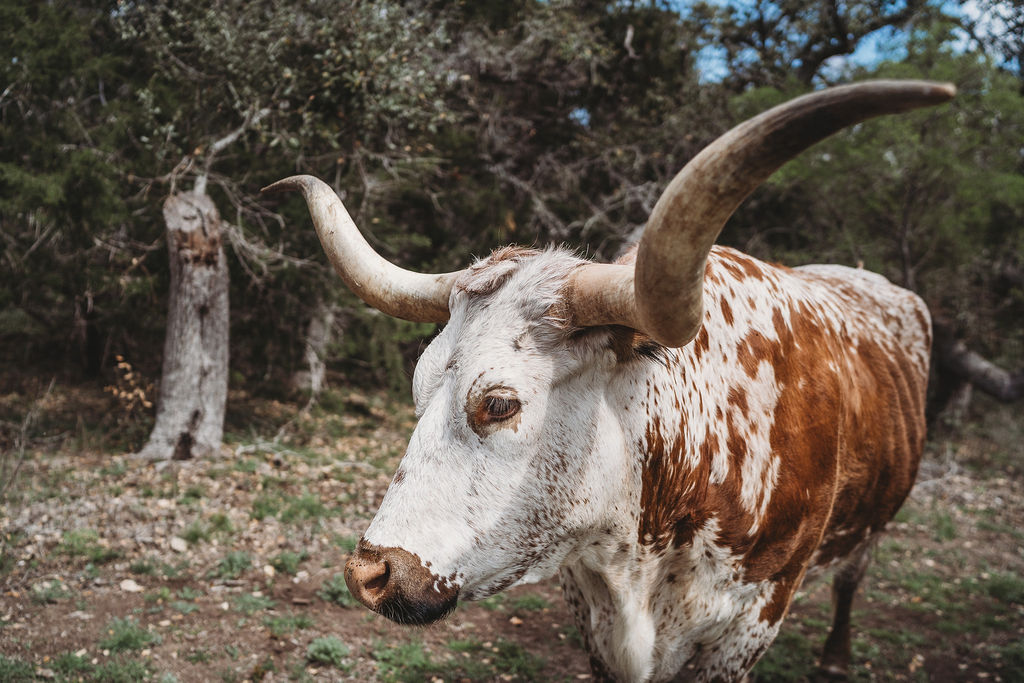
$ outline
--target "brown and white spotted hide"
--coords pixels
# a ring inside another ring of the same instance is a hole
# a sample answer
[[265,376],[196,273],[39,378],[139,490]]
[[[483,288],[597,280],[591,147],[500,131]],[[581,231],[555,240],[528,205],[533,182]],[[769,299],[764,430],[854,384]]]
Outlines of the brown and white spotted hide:
[[[501,250],[462,273],[450,297],[451,322],[424,352],[415,373],[414,392],[419,422],[396,476],[362,542],[368,565],[386,567],[391,552],[413,559],[417,588],[373,598],[417,623],[437,618],[461,599],[481,599],[510,586],[559,575],[598,674],[621,681],[740,679],[772,642],[797,588],[808,571],[859,560],[863,549],[894,515],[912,486],[924,440],[923,408],[930,344],[929,312],[917,297],[874,274],[839,266],[778,267],[717,246],[706,263],[704,325],[695,340],[680,349],[667,349],[624,327],[574,328],[565,317],[565,279],[582,262],[563,251]],[[513,417],[488,421],[481,412],[494,397],[519,403]]]

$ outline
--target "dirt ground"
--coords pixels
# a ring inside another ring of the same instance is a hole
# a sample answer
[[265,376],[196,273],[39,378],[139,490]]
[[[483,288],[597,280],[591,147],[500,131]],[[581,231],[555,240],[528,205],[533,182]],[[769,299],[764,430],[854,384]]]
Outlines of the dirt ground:
[[[103,410],[107,399],[52,393],[17,481],[0,510],[0,680],[280,681],[285,680],[433,681],[587,680],[590,668],[555,581],[518,588],[480,603],[464,604],[442,624],[426,628],[398,627],[356,605],[339,577],[343,564],[381,499],[415,422],[408,404],[385,397],[336,392],[309,413],[296,418],[297,405],[233,396],[235,433],[229,433],[220,460],[153,464],[132,459],[81,425],[83,412]],[[879,548],[855,607],[854,680],[1024,681],[1024,425],[1011,409],[991,405],[977,425],[932,438],[917,487]],[[827,581],[804,586],[776,643],[755,670],[759,681],[800,681],[811,675],[831,617]],[[0,397],[0,418],[16,425],[20,396]]]

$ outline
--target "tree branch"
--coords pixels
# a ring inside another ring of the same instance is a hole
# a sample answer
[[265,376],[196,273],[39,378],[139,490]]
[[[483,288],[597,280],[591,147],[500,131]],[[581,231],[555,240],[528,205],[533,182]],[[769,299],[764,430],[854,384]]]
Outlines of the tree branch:
[[945,323],[935,322],[935,349],[938,363],[943,367],[982,391],[1002,402],[1012,402],[1024,397],[1024,370],[1012,372],[1006,370],[968,349],[963,341],[954,337],[951,328]]
[[203,171],[197,177],[192,191],[196,194],[205,194],[209,172],[215,158],[219,153],[232,144],[243,134],[252,127],[258,124],[260,120],[270,113],[270,108],[265,107],[255,112],[250,111],[241,125],[233,131],[212,143],[207,150]]

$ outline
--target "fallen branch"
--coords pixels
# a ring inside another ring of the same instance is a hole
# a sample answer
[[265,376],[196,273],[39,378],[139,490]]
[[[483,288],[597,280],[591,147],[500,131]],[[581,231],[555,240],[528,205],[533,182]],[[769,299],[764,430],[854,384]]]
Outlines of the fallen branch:
[[949,326],[938,322],[935,326],[935,348],[937,361],[945,369],[982,391],[1002,402],[1013,402],[1024,396],[1024,371],[1010,372],[970,350],[963,341],[954,337]]

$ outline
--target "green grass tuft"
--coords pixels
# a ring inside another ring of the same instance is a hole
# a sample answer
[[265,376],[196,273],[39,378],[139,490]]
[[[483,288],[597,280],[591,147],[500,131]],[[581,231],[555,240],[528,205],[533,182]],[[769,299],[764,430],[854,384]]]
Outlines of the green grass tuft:
[[295,631],[312,627],[314,623],[310,617],[300,614],[289,614],[285,615],[264,617],[263,623],[269,630],[272,636],[276,638],[281,638]]
[[236,610],[247,615],[251,615],[258,612],[275,608],[275,602],[271,599],[265,596],[246,593],[238,596],[233,603]]
[[241,551],[232,551],[220,560],[216,568],[210,572],[213,577],[224,579],[236,579],[244,572],[248,570],[252,567],[252,560],[248,553]]
[[160,642],[159,636],[150,632],[135,620],[130,618],[115,618],[108,623],[106,630],[106,635],[98,644],[100,648],[114,652],[143,649],[149,646]]
[[30,663],[11,657],[0,654],[0,681],[8,681],[12,682],[31,681],[35,681],[34,668]]
[[314,664],[329,665],[340,669],[345,667],[345,661],[350,653],[350,649],[341,640],[334,636],[324,636],[314,640],[308,645],[306,657],[307,661]]
[[297,573],[299,564],[307,559],[310,554],[306,551],[302,551],[298,553],[286,550],[270,559],[270,564],[279,572],[290,575],[294,575]]

